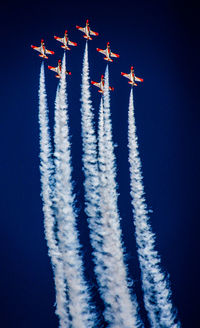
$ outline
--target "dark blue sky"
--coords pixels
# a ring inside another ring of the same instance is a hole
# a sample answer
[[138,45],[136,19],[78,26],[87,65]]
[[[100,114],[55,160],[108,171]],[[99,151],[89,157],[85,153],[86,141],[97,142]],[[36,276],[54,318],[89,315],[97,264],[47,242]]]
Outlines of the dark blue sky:
[[[127,80],[120,76],[120,72],[129,72],[130,66],[134,65],[137,76],[144,78],[144,82],[134,89],[137,130],[141,158],[143,166],[144,182],[148,207],[153,210],[151,217],[152,226],[157,238],[156,246],[161,256],[163,267],[170,275],[174,303],[178,309],[180,319],[184,328],[198,327],[200,323],[198,310],[199,294],[199,180],[199,91],[198,87],[199,77],[199,23],[199,9],[193,2],[165,1],[123,1],[118,4],[113,1],[85,1],[81,3],[73,1],[45,1],[41,2],[8,2],[1,5],[1,118],[0,122],[1,154],[1,226],[0,230],[1,252],[0,278],[1,302],[0,326],[8,328],[56,328],[58,324],[54,311],[54,287],[51,268],[44,236],[42,206],[40,195],[39,161],[38,92],[39,72],[41,60],[36,52],[31,49],[30,44],[38,45],[43,37],[48,49],[56,51],[46,63],[46,78],[51,127],[53,129],[53,106],[57,81],[53,72],[47,71],[47,64],[54,66],[63,53],[59,43],[53,39],[53,35],[62,36],[67,28],[71,40],[79,43],[67,55],[68,68],[73,74],[68,79],[68,94],[74,185],[79,212],[78,221],[86,266],[86,273],[95,294],[95,283],[91,268],[91,260],[87,225],[83,210],[83,174],[81,170],[80,81],[85,40],[82,33],[76,30],[75,25],[84,26],[86,18],[90,20],[91,28],[100,34],[89,43],[90,76],[92,80],[98,81],[105,70],[106,64],[101,54],[97,53],[96,48],[106,48],[106,42],[110,41],[112,51],[121,54],[110,66],[110,85],[116,88],[111,97],[114,142],[119,146],[115,148],[118,171],[117,179],[120,193],[119,202],[124,240],[128,255],[127,260],[130,271],[130,276],[136,280],[136,289],[141,308],[143,308],[138,262],[136,252],[129,193],[129,183],[127,139],[127,116],[130,87]],[[96,119],[97,117],[100,98],[96,88],[92,86],[91,90]]]

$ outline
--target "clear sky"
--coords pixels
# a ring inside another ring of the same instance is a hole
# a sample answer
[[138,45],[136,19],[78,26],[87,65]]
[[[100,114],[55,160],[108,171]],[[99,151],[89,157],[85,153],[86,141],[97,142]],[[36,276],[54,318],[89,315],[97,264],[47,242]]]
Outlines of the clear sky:
[[[73,73],[68,79],[68,92],[74,187],[79,214],[78,222],[86,269],[86,274],[95,295],[96,289],[94,277],[92,273],[91,252],[83,201],[83,173],[81,169],[81,161],[80,88],[82,64],[85,41],[82,33],[75,29],[76,25],[85,26],[86,19],[90,20],[91,29],[100,33],[89,44],[90,78],[98,82],[106,67],[103,56],[96,51],[97,47],[104,49],[108,40],[113,52],[121,54],[110,65],[110,83],[115,89],[111,96],[111,107],[113,126],[113,138],[116,145],[115,152],[117,160],[117,180],[119,188],[119,207],[122,219],[121,223],[125,245],[128,254],[127,259],[131,278],[135,279],[136,290],[142,314],[145,320],[138,263],[135,243],[129,192],[129,183],[127,137],[127,118],[130,87],[127,80],[120,75],[121,71],[128,73],[132,64],[135,68],[135,74],[145,80],[134,91],[137,132],[142,163],[147,203],[152,210],[151,219],[153,230],[156,234],[156,246],[161,256],[163,269],[169,272],[174,303],[177,308],[182,325],[186,328],[197,327],[199,323],[198,303],[199,299],[197,287],[199,276],[198,260],[199,250],[199,145],[199,100],[198,96],[199,64],[196,64],[199,47],[199,35],[198,31],[199,9],[192,2],[168,1],[89,1],[76,2],[74,1],[45,1],[8,2],[1,5],[0,21],[1,27],[1,118],[0,123],[1,157],[0,161],[1,173],[1,226],[0,230],[1,258],[0,273],[1,295],[1,307],[0,326],[8,328],[56,328],[58,324],[53,305],[55,300],[53,278],[44,235],[42,205],[40,196],[39,153],[38,100],[39,74],[41,60],[36,52],[31,49],[30,45],[40,45],[40,41],[43,37],[47,48],[55,51],[55,56],[49,56],[45,69],[51,129],[53,131],[53,122],[55,91],[58,82],[53,73],[47,69],[47,65],[56,66],[57,60],[62,58],[63,51],[53,37],[55,35],[62,37],[67,28],[70,40],[79,43],[67,55],[67,69]],[[100,96],[95,87],[91,86],[91,90],[96,122],[100,100]],[[101,310],[97,295],[95,300]]]

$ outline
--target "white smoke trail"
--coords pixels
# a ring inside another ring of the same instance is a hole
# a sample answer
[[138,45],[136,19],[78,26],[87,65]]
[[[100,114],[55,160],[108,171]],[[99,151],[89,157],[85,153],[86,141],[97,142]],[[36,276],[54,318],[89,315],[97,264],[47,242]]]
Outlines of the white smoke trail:
[[91,240],[94,250],[99,249],[99,244],[101,239],[97,230],[100,225],[99,216],[99,189],[98,191],[99,183],[98,165],[97,158],[97,142],[94,128],[93,123],[93,110],[91,101],[90,96],[89,72],[88,55],[88,42],[86,41],[83,64],[82,82],[81,97],[81,117],[83,148],[83,154],[82,158],[83,162],[83,168],[85,176],[84,186],[85,188],[85,211],[89,219],[90,231],[91,236]]
[[171,293],[167,280],[160,267],[160,258],[154,247],[155,238],[150,226],[147,208],[145,203],[144,190],[142,179],[141,167],[141,163],[139,155],[134,114],[133,91],[131,88],[129,103],[128,124],[128,137],[129,159],[130,169],[131,191],[135,227],[136,231],[136,239],[138,250],[139,259],[142,277],[142,285],[144,293],[144,301],[151,325],[154,328],[164,327],[165,328],[180,327],[180,323],[176,323],[173,307],[170,299]]
[[[121,244],[119,222],[118,216],[116,223],[115,213],[117,210],[113,206],[112,198],[113,186],[110,187],[107,183],[108,176],[111,172],[103,172],[106,167],[104,154],[105,146],[103,115],[103,108],[101,100],[100,112],[99,135],[99,164],[101,172],[98,172],[97,147],[97,142],[94,129],[92,107],[90,98],[89,81],[88,46],[86,42],[83,64],[82,85],[82,98],[81,96],[82,106],[81,110],[82,116],[83,159],[83,164],[85,176],[85,191],[86,213],[88,217],[91,241],[94,251],[95,271],[99,285],[100,293],[105,303],[105,308],[104,316],[110,327],[116,328],[121,327],[132,328],[136,326],[135,314],[132,305],[126,281],[126,276],[125,267],[123,261],[123,252]],[[99,191],[101,194],[101,202],[100,204]]]
[[59,317],[59,323],[61,328],[68,328],[68,315],[66,311],[66,303],[65,290],[66,290],[64,278],[63,265],[60,252],[57,243],[54,230],[55,228],[55,222],[53,210],[52,205],[52,187],[51,180],[53,172],[52,153],[50,137],[48,123],[48,111],[46,97],[45,83],[44,68],[43,62],[41,66],[40,77],[39,100],[39,115],[40,137],[40,164],[42,197],[43,201],[44,223],[45,231],[45,235],[47,242],[48,248],[48,252],[52,263],[54,275],[56,294],[56,313]]
[[83,63],[82,81],[81,92],[81,119],[82,133],[83,153],[82,157],[83,165],[83,169],[85,177],[84,185],[85,193],[85,212],[87,216],[90,230],[90,238],[93,249],[93,258],[95,265],[95,271],[98,282],[99,278],[103,271],[103,262],[101,261],[102,253],[102,230],[100,218],[99,213],[99,174],[98,170],[97,149],[97,143],[95,131],[93,124],[93,118],[94,118],[92,105],[90,97],[89,71],[88,54],[88,43],[86,40]]
[[[135,297],[131,296],[127,281],[127,277],[126,266],[123,257],[123,248],[121,238],[120,219],[117,204],[117,189],[116,180],[114,147],[112,140],[112,132],[110,114],[109,78],[108,65],[105,74],[104,103],[104,109],[101,102],[100,110],[99,139],[99,162],[101,183],[100,184],[100,207],[103,230],[102,260],[104,265],[103,279],[101,281],[102,293],[106,304],[105,317],[111,327],[115,328],[122,327],[131,328],[141,326],[137,311],[137,303]],[[104,119],[101,118],[104,114]]]
[[64,272],[67,285],[68,305],[70,323],[70,327],[77,328],[87,328],[94,327],[94,315],[90,308],[90,299],[89,294],[83,275],[83,265],[80,253],[80,248],[77,231],[75,214],[73,204],[74,198],[72,193],[71,170],[71,160],[69,136],[66,91],[66,76],[65,72],[66,68],[66,64],[65,53],[63,59],[59,94],[59,98],[56,102],[55,125],[55,191],[55,205],[58,227],[57,235],[64,265]]

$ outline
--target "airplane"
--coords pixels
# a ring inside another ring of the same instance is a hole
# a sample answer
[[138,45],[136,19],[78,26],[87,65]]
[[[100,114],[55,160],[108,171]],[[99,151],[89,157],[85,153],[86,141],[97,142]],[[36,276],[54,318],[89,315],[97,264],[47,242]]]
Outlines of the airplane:
[[86,26],[84,27],[77,26],[75,27],[86,35],[82,36],[88,40],[92,40],[93,39],[89,36],[92,35],[98,36],[100,34],[97,32],[95,32],[90,29],[89,25],[89,21],[87,18],[86,22]]
[[63,38],[62,38],[55,36],[54,37],[56,40],[64,44],[60,46],[62,47],[62,48],[66,50],[71,50],[68,46],[68,45],[71,46],[77,46],[77,43],[75,42],[71,42],[68,37],[68,32],[69,31],[65,30],[65,33]]
[[[91,85],[92,84],[98,87],[99,88],[101,89],[97,91],[99,92],[102,93],[104,92],[104,83],[105,85],[104,79],[104,75],[101,75],[101,80],[98,84],[98,82],[91,81]],[[109,90],[114,91],[114,88],[113,87],[109,87]]]
[[52,54],[50,55],[54,54],[54,51],[47,50],[44,43],[44,42],[43,38],[41,41],[41,45],[42,46],[38,47],[31,45],[31,49],[32,48],[37,51],[41,53],[41,54],[38,55],[43,58],[47,59],[49,58],[45,55],[48,54]]
[[103,58],[108,61],[113,62],[113,60],[109,57],[115,57],[119,58],[120,57],[119,55],[112,52],[111,52],[110,48],[110,44],[111,43],[107,42],[107,48],[104,50],[97,48],[97,51],[105,55],[106,57]]
[[131,70],[129,74],[128,74],[121,72],[121,75],[129,79],[131,81],[127,82],[133,86],[137,86],[138,85],[134,82],[136,81],[141,82],[145,81],[141,78],[139,78],[135,76],[134,70],[133,66],[131,66]]
[[[61,78],[61,72],[62,68],[61,64],[61,60],[58,60],[58,66],[56,67],[48,66],[49,69],[57,73],[58,74],[54,76],[57,78]],[[71,75],[71,72],[70,71],[66,71],[67,76],[68,75]]]

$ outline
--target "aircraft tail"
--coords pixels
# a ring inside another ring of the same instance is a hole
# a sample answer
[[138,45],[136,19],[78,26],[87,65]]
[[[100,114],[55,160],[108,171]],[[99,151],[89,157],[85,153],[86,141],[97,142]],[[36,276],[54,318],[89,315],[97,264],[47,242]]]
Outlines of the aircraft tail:
[[65,49],[66,50],[71,50],[68,46],[62,45],[61,44],[61,48]]
[[138,85],[134,82],[131,81],[127,82],[133,86],[137,86]]
[[40,57],[46,59],[47,59],[49,58],[45,55],[39,54]]
[[104,57],[104,60],[111,62],[112,62],[114,61],[110,58],[106,57]]
[[83,37],[88,40],[92,40],[93,39],[89,36],[85,35]]

